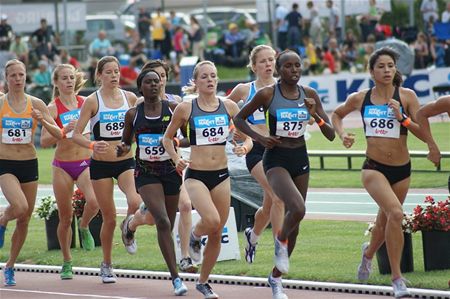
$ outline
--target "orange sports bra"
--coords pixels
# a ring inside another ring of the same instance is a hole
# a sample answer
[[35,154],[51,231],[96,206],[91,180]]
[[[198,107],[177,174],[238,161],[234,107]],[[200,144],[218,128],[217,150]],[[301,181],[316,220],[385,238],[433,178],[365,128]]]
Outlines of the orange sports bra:
[[29,96],[26,97],[27,104],[25,110],[19,113],[15,112],[10,106],[7,100],[7,98],[5,95],[3,102],[3,104],[0,110],[0,120],[1,142],[5,144],[28,144],[33,142],[33,135],[35,130],[37,126],[37,121],[33,119],[31,115],[32,111],[32,102]]

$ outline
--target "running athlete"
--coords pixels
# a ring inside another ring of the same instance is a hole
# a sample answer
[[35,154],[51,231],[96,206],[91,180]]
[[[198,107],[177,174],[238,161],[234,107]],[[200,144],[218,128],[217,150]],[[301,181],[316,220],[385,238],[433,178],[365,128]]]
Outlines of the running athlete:
[[[250,102],[246,104],[234,119],[237,128],[261,144],[266,148],[263,158],[263,165],[268,181],[274,192],[284,203],[286,212],[282,227],[275,238],[275,253],[274,258],[275,266],[269,276],[268,281],[272,289],[273,299],[283,299],[287,298],[282,286],[281,277],[289,271],[289,257],[292,253],[295,246],[299,229],[299,225],[305,214],[305,201],[307,193],[309,177],[309,164],[304,135],[309,119],[313,118],[320,127],[323,134],[331,142],[335,136],[334,131],[322,107],[319,97],[314,89],[298,85],[301,73],[301,59],[296,52],[288,50],[280,53],[277,58],[275,66],[280,79],[277,83],[259,90]],[[245,121],[262,106],[268,123],[269,135],[263,135]]]
[[123,156],[130,151],[134,136],[137,141],[135,179],[136,187],[143,200],[153,217],[157,228],[158,242],[162,253],[170,272],[175,295],[180,296],[187,293],[187,289],[178,274],[172,232],[176,214],[182,178],[177,172],[172,160],[165,150],[161,143],[163,135],[172,117],[172,112],[178,103],[170,103],[160,97],[161,78],[157,72],[150,69],[144,69],[137,78],[137,85],[139,92],[144,96],[144,101],[129,110],[125,116],[125,124],[121,144],[117,146],[117,157]]
[[[253,140],[253,149],[246,154],[246,164],[249,171],[263,189],[263,205],[255,212],[253,228],[246,228],[244,232],[246,241],[245,252],[246,262],[253,263],[255,258],[257,241],[267,225],[271,222],[273,234],[275,238],[277,232],[281,230],[284,214],[284,204],[275,194],[269,184],[265,175],[262,163],[262,159],[265,148],[259,143]],[[233,89],[228,98],[236,102],[244,101],[244,105],[251,101],[258,90],[264,87],[272,85],[276,83],[274,76],[275,66],[275,51],[270,46],[260,45],[253,48],[249,56],[250,62],[248,66],[256,74],[256,80],[248,83],[239,84]],[[254,113],[247,118],[247,122],[251,124],[252,128],[264,136],[268,136],[269,134],[266,123],[263,107],[259,107]]]
[[[105,56],[98,61],[96,71],[96,78],[100,83],[100,88],[95,92],[87,97],[81,109],[79,118],[75,127],[73,137],[74,142],[86,148],[90,148],[93,152],[90,165],[90,175],[96,198],[102,214],[103,222],[100,236],[103,254],[103,260],[101,264],[100,273],[103,283],[115,283],[116,279],[112,265],[112,244],[114,231],[116,224],[116,209],[113,198],[114,182],[113,177],[117,180],[120,190],[125,193],[128,206],[127,215],[134,214],[139,207],[141,199],[135,188],[133,175],[135,166],[135,162],[130,152],[120,158],[116,157],[116,145],[120,144],[124,123],[125,114],[129,108],[135,105],[137,98],[135,94],[119,88],[120,68],[118,60],[112,56]],[[89,121],[94,140],[91,141],[83,135],[84,129]]]
[[[203,253],[203,259],[199,278],[196,284],[196,289],[203,294],[205,298],[219,298],[208,283],[208,278],[216,262],[220,252],[222,231],[228,218],[230,203],[230,183],[225,145],[229,132],[231,118],[238,112],[239,108],[235,103],[227,99],[221,100],[216,95],[218,78],[216,66],[210,61],[202,61],[195,66],[193,73],[193,78],[190,85],[183,88],[184,93],[197,93],[198,97],[191,101],[185,101],[179,104],[173,115],[172,120],[164,135],[163,144],[176,166],[177,170],[181,172],[190,164],[186,170],[184,183],[195,208],[201,217],[200,221],[196,223],[191,232],[189,249],[191,258],[197,263],[201,258],[201,237],[207,234],[208,240]],[[189,159],[178,154],[173,143],[173,137],[179,129],[188,123],[188,134],[191,152]],[[243,151],[242,146],[237,146],[236,153]]]
[[6,83],[5,88],[6,94],[0,97],[0,128],[1,132],[0,153],[0,188],[9,204],[0,217],[0,249],[4,246],[5,233],[8,222],[16,219],[16,226],[11,239],[10,255],[3,269],[5,286],[16,286],[16,281],[14,275],[14,265],[27,236],[29,221],[35,205],[38,183],[38,164],[34,140],[34,135],[38,122],[59,140],[63,137],[61,131],[52,118],[44,102],[40,99],[25,93],[26,75],[26,68],[22,61],[14,59],[8,61],[5,66],[5,75]]
[[409,152],[407,146],[407,134],[409,129],[414,135],[419,136],[419,126],[414,121],[419,105],[416,94],[412,90],[401,87],[402,77],[396,66],[398,55],[393,49],[385,47],[375,51],[369,58],[369,69],[371,77],[374,82],[374,87],[353,93],[332,113],[332,122],[345,147],[350,148],[355,141],[354,134],[345,132],[342,123],[342,119],[351,112],[356,110],[361,112],[367,142],[366,159],[362,167],[362,182],[366,190],[375,201],[379,207],[375,226],[372,231],[370,243],[364,243],[362,247],[362,259],[358,269],[358,279],[362,281],[368,280],[371,270],[371,262],[374,255],[381,245],[386,242],[390,264],[393,290],[396,298],[410,296],[400,269],[400,260],[404,241],[402,230],[403,211],[402,206],[408,190],[410,182],[411,166]]
[[[182,258],[179,264],[180,271],[192,273],[196,273],[198,268],[192,261],[189,255],[189,242],[190,230],[192,226],[192,215],[191,217],[192,206],[191,202],[183,184],[182,184],[179,196],[178,208],[180,215],[178,226],[181,254]],[[143,203],[138,211],[134,215],[130,215],[125,219],[121,225],[122,235],[123,242],[128,252],[132,254],[137,250],[137,246],[129,246],[133,244],[137,245],[137,243],[134,239],[135,232],[138,226],[146,224],[154,224],[153,218]],[[149,60],[143,67],[141,72],[148,69],[156,71],[160,75],[162,87],[160,97],[172,103],[179,103],[183,100],[177,95],[169,94],[165,92],[165,89],[170,69],[169,65],[165,62],[161,60]],[[184,147],[188,147],[190,142],[180,139],[180,145]],[[139,98],[137,103],[143,102],[143,97]]]
[[[79,116],[79,112],[84,100],[78,93],[85,83],[84,74],[77,71],[71,64],[59,64],[53,72],[53,81],[54,85],[53,100],[48,106],[50,114],[60,128],[64,138],[59,141],[44,128],[41,133],[41,147],[50,147],[56,145],[55,156],[53,162],[53,188],[58,208],[59,222],[57,232],[63,258],[63,265],[60,275],[61,279],[73,279],[71,248],[70,247],[72,236],[71,224],[73,217],[72,197],[74,184],[82,191],[86,199],[83,214],[78,223],[80,232],[83,249],[92,251],[95,247],[95,242],[89,230],[89,223],[99,210],[89,175],[89,167],[91,151],[74,143],[72,139],[73,130]],[[83,133],[90,134],[87,126]]]

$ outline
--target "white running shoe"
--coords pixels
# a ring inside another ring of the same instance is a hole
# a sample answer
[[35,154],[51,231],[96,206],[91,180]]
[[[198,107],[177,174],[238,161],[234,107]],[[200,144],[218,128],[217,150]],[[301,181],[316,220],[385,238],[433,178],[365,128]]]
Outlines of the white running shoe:
[[109,265],[108,265],[103,262],[101,264],[100,270],[100,274],[103,283],[115,283],[117,280],[117,278],[113,271],[113,268],[111,264]]
[[275,249],[274,262],[276,267],[280,272],[284,274],[288,273],[289,269],[289,261],[288,248],[287,244],[284,244],[279,241],[278,238],[275,238]]
[[371,268],[372,262],[372,260],[367,258],[365,254],[366,249],[369,247],[369,243],[367,242],[362,245],[362,249],[361,262],[358,267],[357,278],[361,281],[367,281],[369,278],[371,272],[372,272]]
[[137,245],[136,241],[134,237],[135,232],[130,230],[129,227],[129,222],[133,219],[134,215],[128,215],[121,224],[120,227],[122,232],[121,235],[123,243],[126,249],[129,254],[135,254],[137,250]]
[[281,277],[278,279],[273,278],[271,273],[268,278],[268,283],[272,290],[272,298],[275,299],[288,299],[288,297],[284,292],[281,280]]
[[407,288],[406,285],[407,280],[405,278],[401,277],[392,281],[392,285],[395,299],[396,298],[402,298],[409,297],[412,295],[411,294]]

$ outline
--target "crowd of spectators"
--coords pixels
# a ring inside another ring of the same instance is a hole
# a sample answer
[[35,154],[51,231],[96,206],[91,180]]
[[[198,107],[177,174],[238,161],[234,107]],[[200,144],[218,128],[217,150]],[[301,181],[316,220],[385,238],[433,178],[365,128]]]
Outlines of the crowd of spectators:
[[[195,17],[191,15],[189,26],[183,25],[178,15],[172,10],[167,18],[160,8],[152,13],[144,8],[140,8],[136,21],[136,30],[128,28],[126,33],[129,43],[125,49],[118,49],[113,46],[105,31],[99,31],[96,39],[86,46],[89,56],[88,60],[80,62],[66,50],[61,50],[59,37],[47,23],[46,19],[41,19],[39,28],[32,32],[27,42],[9,25],[7,15],[0,15],[0,71],[2,67],[1,62],[16,57],[26,64],[31,73],[28,77],[29,90],[37,94],[45,101],[50,101],[52,88],[49,76],[54,66],[60,63],[69,63],[78,68],[83,68],[91,85],[95,85],[94,72],[97,60],[105,55],[116,55],[123,64],[121,85],[127,86],[136,84],[137,71],[149,58],[164,58],[171,64],[175,74],[171,79],[177,81],[179,72],[179,63],[182,57],[191,55],[198,56],[200,60],[209,59],[220,65],[244,67],[248,62],[246,57],[253,46],[263,43],[271,43],[267,33],[257,24],[249,21],[242,24],[230,23],[226,30],[209,34],[207,28],[202,27]],[[422,19],[418,27],[407,30],[400,28],[393,28],[381,22],[384,11],[377,6],[376,0],[370,0],[367,13],[342,19],[332,0],[326,0],[327,17],[320,16],[316,2],[308,1],[306,11],[301,11],[297,2],[289,8],[276,4],[275,19],[273,23],[276,34],[276,43],[274,47],[279,51],[289,48],[296,50],[303,58],[304,74],[335,74],[343,71],[358,72],[366,69],[368,56],[375,50],[375,42],[394,37],[406,41],[415,54],[414,68],[418,69],[430,67],[443,67],[450,66],[450,39],[445,40],[435,31],[436,23],[450,27],[450,1],[444,11],[439,12],[436,0],[422,0],[420,8]],[[345,21],[345,35],[341,33]]]

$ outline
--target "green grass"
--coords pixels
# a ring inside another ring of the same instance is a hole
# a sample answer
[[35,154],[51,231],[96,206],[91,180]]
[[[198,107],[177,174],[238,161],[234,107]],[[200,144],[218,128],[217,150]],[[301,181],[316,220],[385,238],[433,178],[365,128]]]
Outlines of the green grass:
[[[304,220],[302,224],[296,248],[291,258],[290,274],[285,277],[291,279],[351,283],[356,283],[355,272],[360,259],[360,245],[369,238],[363,234],[368,225],[364,222]],[[123,247],[118,229],[116,229],[113,244],[113,261],[116,268],[141,270],[168,271],[164,262],[157,243],[155,227],[139,227],[136,236],[138,243],[138,252],[132,256],[128,255]],[[249,265],[244,261],[243,250],[244,239],[243,234],[239,232],[239,239],[241,251],[241,261],[225,261],[217,263],[213,271],[214,274],[241,275],[259,277],[266,277],[272,267],[273,247],[271,233],[268,229],[260,239],[255,264]],[[62,256],[59,250],[47,251],[44,221],[33,218],[30,224],[28,237],[16,263],[48,265],[62,265]],[[450,275],[450,270],[424,272],[422,246],[420,233],[413,234],[414,272],[404,274],[412,282],[412,287],[448,290],[448,279]],[[93,267],[98,268],[102,258],[101,250],[98,246],[94,251],[87,252],[77,248],[72,250],[74,266]],[[390,275],[379,275],[376,263],[374,261],[374,271],[369,283],[379,285],[390,285]],[[6,262],[11,235],[15,223],[11,224],[6,234],[4,250],[0,250],[0,262]]]
[[[333,188],[356,188],[362,187],[360,177],[360,168],[363,162],[362,158],[356,158],[352,160],[354,171],[350,171],[346,170],[347,160],[344,158],[326,158],[325,163],[326,167],[343,169],[342,171],[328,170],[313,170],[319,168],[319,158],[311,157],[310,162],[313,169],[310,174],[310,187]],[[413,158],[412,163],[413,169],[428,170],[432,172],[423,172],[417,171],[413,172],[411,184],[411,188],[446,188],[450,168],[450,159],[442,159],[442,172],[437,172],[431,162],[424,158]],[[51,184],[51,162],[53,158],[54,149],[38,149],[40,183],[45,184]],[[320,132],[311,132],[312,137],[307,141],[308,149],[313,150],[345,150],[341,143],[340,139],[336,138],[333,142],[329,142]],[[442,151],[450,151],[449,123],[432,123],[432,129],[433,135],[439,146]],[[362,129],[351,129],[350,131],[356,134],[356,141],[352,149],[357,150],[364,150],[366,145],[364,135]],[[409,134],[408,139],[408,145],[410,150],[427,150],[427,145],[417,139],[413,134]]]
[[233,68],[222,66],[218,65],[220,66],[217,66],[218,76],[221,80],[232,80],[236,81],[237,80],[241,80],[245,81],[248,79],[249,75],[249,69],[245,67]]

